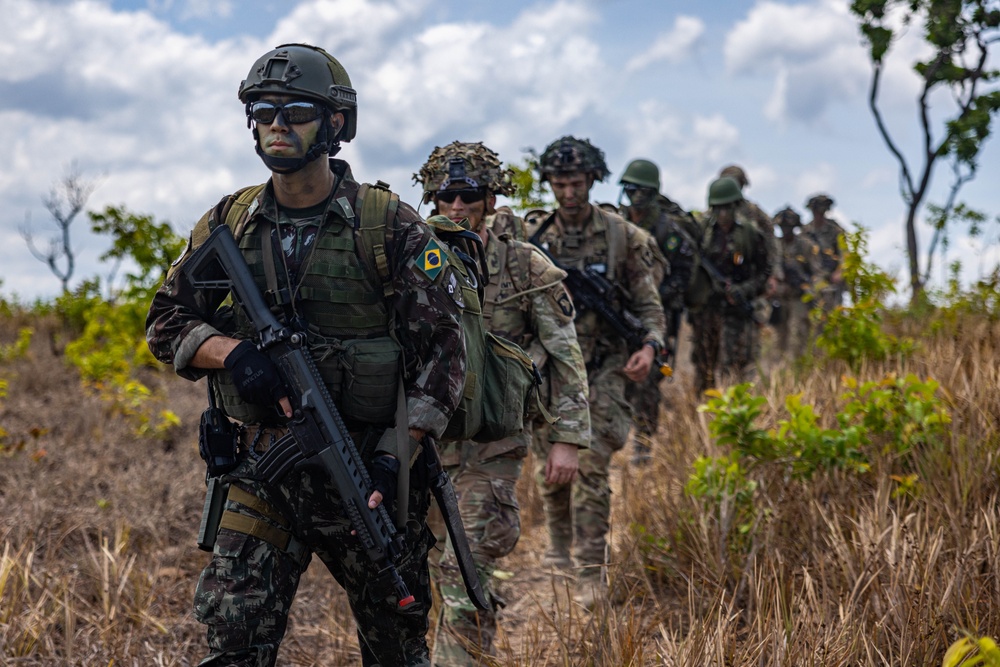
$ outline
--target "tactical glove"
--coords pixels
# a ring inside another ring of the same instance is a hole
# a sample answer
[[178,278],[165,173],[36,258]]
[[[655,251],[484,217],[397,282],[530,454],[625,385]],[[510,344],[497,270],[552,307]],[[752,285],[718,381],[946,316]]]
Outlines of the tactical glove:
[[277,367],[266,354],[259,351],[251,341],[243,340],[228,354],[223,364],[230,374],[241,398],[248,403],[263,405],[276,405],[279,399],[288,395]]
[[383,498],[382,503],[388,510],[396,500],[397,483],[400,464],[399,460],[389,455],[380,455],[374,459],[371,472],[373,491],[379,491]]

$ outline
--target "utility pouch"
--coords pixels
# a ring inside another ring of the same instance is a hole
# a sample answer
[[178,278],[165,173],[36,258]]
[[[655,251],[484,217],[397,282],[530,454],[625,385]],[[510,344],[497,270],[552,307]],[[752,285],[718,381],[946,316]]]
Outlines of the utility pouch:
[[541,379],[531,358],[516,344],[487,332],[482,404],[483,414],[482,426],[472,438],[478,442],[492,442],[518,434],[523,430],[526,416],[530,407],[529,399],[534,398],[534,402],[539,406],[536,393]]
[[355,339],[344,341],[340,359],[343,376],[340,394],[343,414],[352,420],[372,424],[393,424],[396,412],[398,383],[400,376],[401,348],[391,337],[381,337],[370,339]]
[[230,484],[224,482],[218,477],[208,477],[206,496],[197,539],[197,545],[200,550],[211,552],[214,548]]
[[232,471],[238,464],[237,454],[238,428],[236,424],[229,420],[223,411],[217,407],[211,387],[209,385],[209,407],[202,413],[199,429],[199,452],[202,458],[207,464],[209,477],[216,477]]

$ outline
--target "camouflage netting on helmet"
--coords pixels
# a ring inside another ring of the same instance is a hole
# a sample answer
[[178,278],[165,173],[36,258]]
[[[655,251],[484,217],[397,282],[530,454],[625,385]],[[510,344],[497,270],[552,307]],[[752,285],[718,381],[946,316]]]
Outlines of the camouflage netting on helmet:
[[737,165],[728,165],[721,170],[718,177],[727,177],[732,178],[737,181],[741,188],[749,186],[749,180],[743,168]]
[[594,146],[586,139],[580,139],[570,136],[564,136],[549,145],[541,155],[538,162],[538,169],[542,182],[553,176],[577,173],[592,173],[596,181],[603,181],[610,173],[606,163],[603,151]]
[[468,188],[485,188],[494,194],[513,195],[515,190],[512,180],[513,174],[512,170],[504,168],[497,154],[481,142],[465,143],[456,141],[444,147],[436,147],[418,173],[413,175],[414,182],[422,185],[424,192],[424,203],[430,203],[434,193],[458,185]]

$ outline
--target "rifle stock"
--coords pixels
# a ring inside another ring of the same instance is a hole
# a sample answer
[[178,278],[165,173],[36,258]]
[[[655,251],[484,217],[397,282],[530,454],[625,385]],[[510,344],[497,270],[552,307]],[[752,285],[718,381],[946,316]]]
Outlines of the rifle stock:
[[383,504],[372,510],[368,506],[372,482],[355,444],[329,394],[308,350],[305,334],[282,325],[267,307],[228,226],[220,225],[185,263],[184,272],[196,288],[227,290],[244,309],[256,332],[259,349],[267,354],[278,367],[289,390],[293,416],[287,425],[298,449],[295,461],[316,463],[327,472],[338,490],[346,513],[369,558],[379,570],[379,577],[393,588],[401,609],[414,602],[394,563],[403,550],[403,543]]

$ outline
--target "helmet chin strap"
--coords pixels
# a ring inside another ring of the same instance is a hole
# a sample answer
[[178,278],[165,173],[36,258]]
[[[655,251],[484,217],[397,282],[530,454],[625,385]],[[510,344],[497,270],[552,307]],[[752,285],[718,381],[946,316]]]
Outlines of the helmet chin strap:
[[297,172],[325,153],[332,158],[341,150],[340,142],[330,138],[336,135],[328,116],[321,126],[316,139],[303,156],[294,158],[270,156],[264,153],[260,145],[258,128],[253,127],[253,135],[255,142],[255,149],[259,157],[270,170],[277,173],[286,174]]

